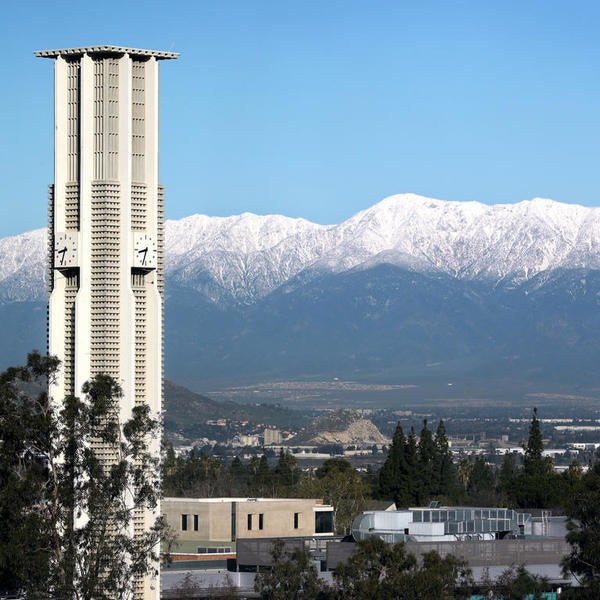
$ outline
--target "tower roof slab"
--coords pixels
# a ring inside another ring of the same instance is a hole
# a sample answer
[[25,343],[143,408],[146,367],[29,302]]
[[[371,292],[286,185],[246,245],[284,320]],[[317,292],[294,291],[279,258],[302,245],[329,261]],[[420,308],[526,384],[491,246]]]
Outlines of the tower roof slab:
[[179,53],[144,49],[140,49],[107,45],[94,46],[36,51],[35,56],[44,58],[73,57],[81,56],[87,54],[92,56],[97,55],[119,55],[128,54],[134,57],[154,57],[158,60],[162,60],[175,59],[179,57]]

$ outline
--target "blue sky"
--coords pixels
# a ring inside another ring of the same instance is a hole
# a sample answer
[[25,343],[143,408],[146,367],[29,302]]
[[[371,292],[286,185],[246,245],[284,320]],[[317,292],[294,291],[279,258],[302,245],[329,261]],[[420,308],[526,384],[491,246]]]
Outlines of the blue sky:
[[412,192],[450,200],[477,200],[488,203],[513,202],[538,196],[593,206],[600,206],[600,3],[571,0],[374,1],[350,0],[89,1],[5,1],[0,24],[4,83],[0,101],[1,238],[46,224],[46,185],[52,181],[52,61],[33,57],[34,50],[106,43],[181,52],[180,60],[161,63],[161,180],[167,189],[167,217],[178,218],[195,213],[226,216],[247,211],[301,216],[320,223],[336,223],[394,193]]

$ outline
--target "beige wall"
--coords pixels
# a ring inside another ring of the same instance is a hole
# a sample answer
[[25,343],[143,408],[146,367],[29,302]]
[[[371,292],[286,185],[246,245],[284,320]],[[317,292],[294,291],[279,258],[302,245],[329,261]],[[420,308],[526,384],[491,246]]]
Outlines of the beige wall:
[[[315,532],[315,519],[314,506],[322,507],[322,501],[313,499],[216,499],[166,498],[162,502],[162,511],[168,521],[181,541],[197,540],[217,542],[231,542],[231,516],[234,507],[236,520],[236,537],[250,538],[304,536],[312,536]],[[182,530],[182,517],[187,514],[187,531]],[[193,515],[197,515],[198,530],[194,529],[195,521]],[[295,513],[297,517],[297,528],[295,528]],[[251,529],[248,519],[251,514]]]
[[[237,503],[237,537],[251,538],[264,537],[309,536],[314,534],[315,526],[315,520],[313,508],[316,504],[313,499],[294,499],[286,502],[265,500],[261,501]],[[294,528],[294,513],[298,513],[298,528]],[[248,515],[252,515],[251,530],[248,526]],[[262,513],[262,529],[259,528]]]

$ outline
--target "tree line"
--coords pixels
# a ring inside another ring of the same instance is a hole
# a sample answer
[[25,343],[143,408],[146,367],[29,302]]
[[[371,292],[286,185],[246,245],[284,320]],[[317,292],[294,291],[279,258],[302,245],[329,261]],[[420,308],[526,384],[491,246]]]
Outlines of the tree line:
[[372,495],[382,499],[392,499],[398,508],[421,505],[435,499],[448,504],[466,504],[476,506],[507,506],[513,508],[544,508],[561,510],[572,495],[574,487],[583,475],[583,469],[575,460],[563,474],[554,473],[552,459],[543,455],[543,444],[541,428],[536,409],[534,409],[529,429],[529,435],[522,454],[511,452],[504,454],[498,467],[489,461],[489,456],[463,458],[454,463],[446,434],[444,423],[440,421],[433,435],[425,420],[418,439],[413,428],[407,437],[398,422],[385,462],[378,473]]

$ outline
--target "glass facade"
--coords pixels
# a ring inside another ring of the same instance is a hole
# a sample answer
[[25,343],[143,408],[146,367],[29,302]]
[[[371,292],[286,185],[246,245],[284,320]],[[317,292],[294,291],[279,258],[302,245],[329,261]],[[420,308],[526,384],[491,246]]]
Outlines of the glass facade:
[[531,515],[526,513],[518,513],[512,509],[500,508],[483,508],[469,507],[445,508],[411,508],[412,521],[416,523],[444,523],[444,533],[458,535],[496,532],[500,534],[507,532],[516,535],[523,531],[518,527],[531,523]]

